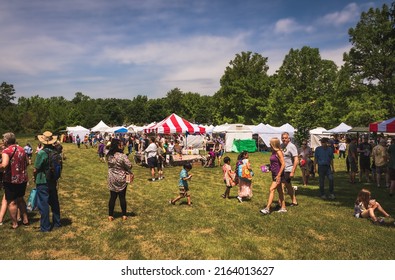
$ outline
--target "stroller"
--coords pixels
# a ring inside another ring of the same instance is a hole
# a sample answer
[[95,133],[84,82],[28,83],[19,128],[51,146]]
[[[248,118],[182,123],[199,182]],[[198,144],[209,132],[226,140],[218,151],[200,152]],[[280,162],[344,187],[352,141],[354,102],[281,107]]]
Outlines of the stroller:
[[203,167],[207,168],[211,168],[215,167],[215,161],[216,157],[215,152],[211,149],[208,154],[205,158],[205,161]]

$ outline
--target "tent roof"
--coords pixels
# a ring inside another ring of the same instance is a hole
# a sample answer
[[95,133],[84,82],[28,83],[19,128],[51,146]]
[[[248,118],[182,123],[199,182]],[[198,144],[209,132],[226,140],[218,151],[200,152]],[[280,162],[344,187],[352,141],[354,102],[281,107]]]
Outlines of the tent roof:
[[127,133],[128,132],[128,128],[124,127],[122,127],[118,128],[118,129],[113,132],[115,133]]
[[326,131],[328,130],[322,127],[318,127],[309,131],[310,134],[321,134],[325,131]]
[[144,129],[145,134],[146,133],[161,133],[165,134],[174,133],[205,133],[205,128],[197,125],[193,124],[186,120],[173,113],[169,116],[160,122]]
[[97,125],[92,128],[91,127],[91,131],[95,131],[94,132],[96,131],[103,132],[110,127],[107,125],[101,120]]
[[369,124],[369,131],[374,132],[395,132],[395,117],[394,117],[387,120],[381,122],[377,122]]
[[229,132],[233,133],[237,133],[238,132],[243,133],[247,132],[249,133],[253,133],[252,128],[246,125],[242,124],[232,124],[226,127],[224,132],[230,133]]
[[338,133],[347,133],[351,128],[352,130],[352,127],[342,122],[341,124],[340,124],[336,127],[326,131],[323,132],[325,133],[333,134]]

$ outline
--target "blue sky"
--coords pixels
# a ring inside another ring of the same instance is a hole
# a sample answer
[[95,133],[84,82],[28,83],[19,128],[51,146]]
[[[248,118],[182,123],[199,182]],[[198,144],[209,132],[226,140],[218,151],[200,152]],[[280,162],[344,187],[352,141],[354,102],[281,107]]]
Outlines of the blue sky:
[[164,97],[169,90],[178,87],[184,92],[195,92],[206,95],[213,95],[220,87],[219,81],[230,61],[239,53],[246,51],[256,52],[268,58],[269,74],[273,74],[281,65],[284,58],[291,48],[299,49],[305,46],[320,48],[321,58],[333,60],[339,67],[342,63],[342,54],[350,49],[348,29],[358,23],[362,11],[367,11],[370,7],[381,8],[384,3],[390,5],[391,1],[287,0],[252,0],[230,1],[202,0],[197,1],[181,0],[37,0],[32,1],[18,0],[0,0],[0,80],[14,85],[16,98],[38,95],[42,97],[63,96],[71,101],[77,91],[94,98],[132,98],[138,95],[145,95],[151,98]]

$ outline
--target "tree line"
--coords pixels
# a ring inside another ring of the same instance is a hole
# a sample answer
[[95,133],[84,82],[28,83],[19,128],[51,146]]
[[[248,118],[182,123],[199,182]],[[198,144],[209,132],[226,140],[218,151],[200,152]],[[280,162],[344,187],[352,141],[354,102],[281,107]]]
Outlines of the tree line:
[[43,98],[37,95],[29,98],[20,97],[16,102],[14,85],[3,82],[0,87],[0,131],[13,131],[17,133],[38,133],[44,130],[60,131],[69,126],[81,125],[87,128],[92,127],[102,120],[109,125],[141,125],[161,120],[173,112],[192,122],[203,124],[243,123],[248,124],[268,123],[274,126],[282,125],[287,122],[294,126],[302,138],[311,129],[319,126],[330,128],[344,122],[352,126],[366,126],[371,122],[395,116],[395,93],[395,1],[388,7],[385,3],[381,8],[373,9],[363,12],[357,25],[348,31],[351,50],[343,55],[344,64],[339,69],[333,61],[321,58],[319,49],[305,46],[300,49],[291,49],[285,57],[281,66],[274,75],[268,75],[268,58],[260,54],[247,51],[238,54],[229,62],[220,81],[220,89],[211,96],[190,92],[183,92],[178,88],[171,89],[164,98],[150,99],[142,94],[130,99],[99,98],[95,99],[78,92],[71,101],[61,97]]

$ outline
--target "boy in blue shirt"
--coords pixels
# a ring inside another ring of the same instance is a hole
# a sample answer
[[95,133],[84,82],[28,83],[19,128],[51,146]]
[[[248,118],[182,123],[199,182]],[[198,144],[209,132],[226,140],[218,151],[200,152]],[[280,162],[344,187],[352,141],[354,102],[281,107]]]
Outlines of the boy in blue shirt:
[[178,182],[179,190],[179,194],[176,198],[169,201],[170,204],[175,205],[176,202],[182,198],[187,197],[187,200],[188,206],[191,206],[191,199],[189,191],[188,180],[190,180],[192,176],[193,175],[187,173],[192,169],[192,164],[188,163],[183,166],[183,168],[180,173],[179,184]]

